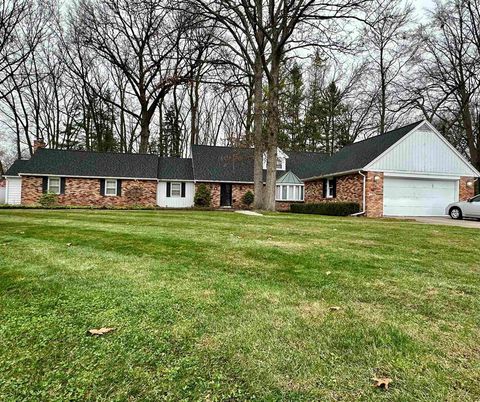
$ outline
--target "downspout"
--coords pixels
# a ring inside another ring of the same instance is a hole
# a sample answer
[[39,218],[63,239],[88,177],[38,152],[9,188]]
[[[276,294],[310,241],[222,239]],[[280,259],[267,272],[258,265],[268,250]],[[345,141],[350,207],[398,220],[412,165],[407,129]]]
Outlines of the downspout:
[[365,214],[366,192],[366,176],[360,171],[357,172],[363,177],[363,188],[362,207],[362,211],[351,215],[352,216],[360,216]]

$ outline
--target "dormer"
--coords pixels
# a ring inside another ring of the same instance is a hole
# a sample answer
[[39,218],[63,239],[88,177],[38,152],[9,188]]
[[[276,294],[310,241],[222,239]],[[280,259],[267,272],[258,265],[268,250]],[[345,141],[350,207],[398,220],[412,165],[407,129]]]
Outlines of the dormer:
[[[289,158],[287,154],[286,154],[279,148],[277,148],[277,163],[276,170],[279,171],[285,171],[286,169],[286,163],[288,158]],[[266,151],[263,155],[263,169],[266,170],[267,168],[267,153]]]

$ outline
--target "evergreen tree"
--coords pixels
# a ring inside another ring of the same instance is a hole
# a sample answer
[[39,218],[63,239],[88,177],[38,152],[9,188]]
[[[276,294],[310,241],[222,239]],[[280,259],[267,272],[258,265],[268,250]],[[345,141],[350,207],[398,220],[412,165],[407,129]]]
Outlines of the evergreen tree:
[[311,77],[308,90],[307,99],[308,100],[306,113],[303,128],[302,142],[299,148],[310,151],[317,151],[320,143],[322,127],[322,122],[324,119],[324,109],[322,105],[323,78],[325,70],[325,66],[318,54],[317,54],[312,62],[311,69]]
[[175,108],[173,105],[166,109],[163,123],[164,127],[163,132],[165,137],[161,142],[167,147],[167,152],[163,152],[160,154],[165,154],[174,157],[182,157],[182,141],[183,135],[182,130],[180,126],[178,116]]
[[282,81],[282,91],[280,95],[280,104],[281,120],[280,131],[278,141],[280,147],[286,149],[303,149],[303,113],[305,97],[304,90],[303,74],[301,66],[295,62],[289,69],[287,66],[285,75]]

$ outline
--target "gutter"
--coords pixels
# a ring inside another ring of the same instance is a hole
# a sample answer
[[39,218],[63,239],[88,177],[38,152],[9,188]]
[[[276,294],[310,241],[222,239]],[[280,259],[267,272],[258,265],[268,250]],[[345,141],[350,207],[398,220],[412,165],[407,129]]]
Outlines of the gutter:
[[366,194],[366,175],[363,174],[362,171],[358,171],[358,175],[359,173],[363,178],[363,190],[362,207],[362,211],[351,215],[349,216],[360,216],[365,215],[366,211],[365,212]]
[[358,170],[355,169],[353,170],[339,172],[335,172],[328,174],[317,176],[310,177],[303,179],[304,182],[309,181],[311,181],[326,178],[340,176],[346,175],[354,173],[358,173]]

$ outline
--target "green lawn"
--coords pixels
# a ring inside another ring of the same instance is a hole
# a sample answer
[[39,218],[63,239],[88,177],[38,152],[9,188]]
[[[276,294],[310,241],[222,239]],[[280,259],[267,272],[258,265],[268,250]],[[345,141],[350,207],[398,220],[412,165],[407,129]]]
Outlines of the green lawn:
[[[452,227],[420,225],[407,222],[281,214],[255,218],[227,212],[84,211],[0,210],[0,400],[210,400],[455,400],[480,400],[480,230]],[[388,392],[373,388],[372,377],[385,376],[394,379]],[[87,329],[113,325],[118,330],[103,337],[86,336]]]

